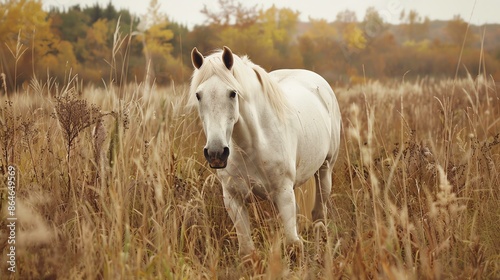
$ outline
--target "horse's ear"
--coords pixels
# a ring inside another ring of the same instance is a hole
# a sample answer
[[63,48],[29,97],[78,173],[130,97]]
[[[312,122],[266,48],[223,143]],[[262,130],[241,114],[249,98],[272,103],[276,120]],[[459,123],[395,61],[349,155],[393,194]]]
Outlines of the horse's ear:
[[203,55],[198,51],[196,47],[194,47],[191,53],[191,57],[193,66],[197,69],[199,69],[202,65],[204,61]]
[[232,67],[234,62],[233,54],[231,50],[227,47],[225,46],[223,47],[223,51],[222,58],[224,63],[227,69],[231,70]]

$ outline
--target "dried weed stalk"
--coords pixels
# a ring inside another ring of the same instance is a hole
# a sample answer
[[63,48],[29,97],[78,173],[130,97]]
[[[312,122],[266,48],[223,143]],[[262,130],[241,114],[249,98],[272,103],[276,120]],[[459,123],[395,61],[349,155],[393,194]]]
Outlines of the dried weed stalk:
[[94,104],[89,105],[86,100],[76,98],[75,94],[68,93],[70,94],[65,94],[56,98],[55,112],[55,116],[59,122],[66,144],[67,154],[68,160],[70,156],[70,152],[75,140],[80,132],[98,122],[103,116],[98,106]]
[[78,99],[74,90],[64,93],[56,98],[55,112],[53,116],[58,120],[63,134],[66,145],[67,163],[68,185],[68,195],[71,190],[71,177],[70,173],[71,161],[71,151],[74,145],[74,143],[79,134],[85,129],[97,123],[103,116],[99,107],[93,103],[89,105],[87,101],[82,99]]
[[6,170],[8,164],[13,164],[14,149],[14,145],[16,129],[16,122],[20,119],[14,115],[13,108],[13,101],[6,100],[3,108],[0,108],[0,140],[1,156],[2,158],[1,163],[2,165],[0,169],[2,171]]

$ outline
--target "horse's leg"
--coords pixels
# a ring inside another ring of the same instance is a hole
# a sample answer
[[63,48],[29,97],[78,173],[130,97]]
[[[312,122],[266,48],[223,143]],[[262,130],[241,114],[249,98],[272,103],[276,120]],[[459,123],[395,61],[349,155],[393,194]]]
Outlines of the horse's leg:
[[234,195],[235,191],[230,191],[229,192],[227,188],[223,188],[223,198],[225,207],[235,227],[239,245],[239,255],[243,257],[251,254],[255,249],[254,243],[252,241],[250,224],[248,212],[244,199],[241,195]]
[[312,212],[312,217],[314,221],[325,221],[326,211],[326,203],[329,197],[331,192],[332,182],[332,169],[329,161],[325,159],[325,161],[318,171],[316,172],[315,176],[316,190],[315,201],[314,206]]
[[301,251],[302,249],[302,242],[299,237],[297,230],[297,225],[296,204],[295,195],[293,191],[293,185],[290,181],[290,184],[284,186],[282,190],[276,192],[274,199],[274,203],[277,208],[283,224],[286,241],[287,245],[298,246]]

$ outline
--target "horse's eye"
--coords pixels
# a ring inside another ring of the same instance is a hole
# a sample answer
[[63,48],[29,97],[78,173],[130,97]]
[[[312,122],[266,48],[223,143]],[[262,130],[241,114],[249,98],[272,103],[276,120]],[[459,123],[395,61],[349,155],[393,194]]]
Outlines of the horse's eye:
[[230,98],[235,98],[236,96],[236,92],[235,91],[231,91],[230,94]]
[[200,93],[196,93],[196,97],[198,101],[201,99],[200,95],[198,94]]

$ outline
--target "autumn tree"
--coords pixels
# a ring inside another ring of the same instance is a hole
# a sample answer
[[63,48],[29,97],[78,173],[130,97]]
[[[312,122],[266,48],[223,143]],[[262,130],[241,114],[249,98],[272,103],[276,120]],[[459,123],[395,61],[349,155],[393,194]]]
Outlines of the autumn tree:
[[336,17],[336,21],[343,24],[356,23],[357,21],[357,16],[355,12],[348,9],[345,10],[340,12],[339,12]]
[[234,0],[218,0],[218,7],[209,8],[206,4],[200,12],[206,17],[205,26],[198,26],[194,28],[193,32],[197,37],[191,36],[195,45],[200,47],[201,50],[209,51],[227,45],[238,51],[244,52],[251,48],[251,42],[256,41],[254,45],[260,45],[261,40],[255,40],[255,36],[259,36],[259,29],[255,27],[259,17],[259,12],[256,5],[251,7],[246,7],[241,3]]
[[332,72],[339,68],[339,62],[335,62],[332,58],[340,53],[340,46],[337,41],[338,31],[332,24],[323,19],[318,20],[309,18],[310,26],[304,34],[298,38],[299,48],[303,58],[304,67],[308,69],[322,73]]
[[[252,60],[260,64],[265,68],[269,70],[284,67],[301,67],[302,61],[297,45],[293,43],[293,39],[296,33],[299,13],[290,9],[279,9],[275,5],[265,10],[257,10],[256,6],[252,6],[248,7],[233,0],[218,0],[219,6],[216,10],[210,10],[206,5],[202,11],[207,18],[207,22],[211,23],[209,27],[199,28],[195,28],[194,32],[198,33],[198,29],[202,29],[208,32],[199,35],[214,43],[208,44],[208,50],[215,48],[219,48],[225,45],[229,46],[239,53],[248,54]],[[204,40],[200,40],[202,45],[207,45]]]
[[[195,46],[201,51],[206,52],[217,48],[221,48],[221,44],[223,43],[219,37],[222,29],[218,26],[210,25],[196,25],[187,35],[187,45],[191,46],[188,52]],[[188,56],[189,62],[190,64],[190,56]]]
[[205,34],[198,34],[205,40],[198,40],[203,45],[208,45],[205,51],[209,51],[214,48],[220,48],[224,45],[227,45],[242,52],[246,50],[245,46],[251,41],[249,37],[255,38],[258,34],[255,25],[258,19],[258,11],[256,6],[251,7],[247,7],[240,3],[234,0],[218,0],[218,7],[209,8],[206,4],[200,12],[206,17],[206,27],[195,28],[194,32],[198,33],[198,30],[206,32]]
[[82,63],[85,67],[81,70],[85,73],[86,78],[91,81],[99,82],[103,79],[108,80],[105,76],[109,71],[105,71],[110,67],[106,61],[110,62],[111,54],[109,40],[110,39],[112,30],[108,24],[106,19],[102,18],[94,22],[91,27],[87,29],[85,38],[77,38],[76,48]]
[[348,49],[348,51],[353,52],[360,50],[363,50],[366,46],[366,40],[362,30],[361,30],[357,24],[352,23],[347,25],[343,31],[343,39]]
[[364,75],[371,77],[385,78],[386,65],[389,57],[396,54],[399,50],[393,33],[389,31],[388,25],[376,9],[370,6],[366,11],[362,24],[366,40],[366,46],[361,59],[363,66]]
[[[58,67],[57,60],[48,58],[58,54],[59,39],[50,31],[50,21],[47,21],[47,14],[42,9],[42,5],[41,1],[27,0],[6,0],[0,7],[0,13],[2,17],[0,20],[0,43],[0,63],[5,73],[8,83],[11,88],[17,88],[17,86],[27,80],[33,75],[41,75],[47,72],[47,68],[52,67]],[[61,48],[67,50],[67,46]]]
[[235,0],[218,0],[218,9],[209,9],[206,4],[200,12],[205,15],[207,24],[210,25],[227,26],[248,27],[254,24],[257,20],[259,12],[256,5],[248,7],[239,2]]
[[384,20],[379,13],[378,10],[373,7],[369,7],[366,11],[362,24],[365,36],[369,41],[379,36],[387,30],[387,23],[384,22]]
[[400,19],[403,23],[402,26],[405,33],[408,41],[419,41],[427,38],[429,30],[430,22],[428,17],[423,18],[419,15],[417,11],[411,10],[407,13],[403,10],[400,15]]
[[293,37],[296,32],[299,14],[300,13],[287,8],[279,9],[273,5],[272,7],[259,13],[259,21],[258,19],[260,29],[265,33],[265,38],[271,38],[273,42],[273,47],[283,55],[286,56],[289,52]]
[[293,44],[294,36],[296,32],[300,13],[287,8],[278,8],[273,5],[273,6],[266,10],[261,10],[259,13],[259,17],[256,26],[258,34],[256,38],[260,38],[266,45],[256,53],[256,51],[252,51],[253,55],[257,56],[261,54],[266,54],[258,60],[260,61],[266,62],[268,68],[273,69],[287,67],[300,67],[302,64],[302,60],[298,48]]
[[365,49],[366,45],[366,40],[365,35],[358,24],[356,14],[352,11],[346,10],[341,12],[337,16],[337,24],[339,27],[340,36],[343,43],[342,48],[345,58],[350,61],[353,54]]
[[86,6],[75,5],[67,9],[51,8],[48,13],[44,12],[40,0],[0,0],[0,71],[5,74],[8,90],[20,87],[33,77],[39,80],[45,80],[47,74],[58,79],[65,77],[70,69],[86,83],[100,84],[104,81],[121,85],[133,79],[140,81],[144,79],[149,86],[153,83],[166,84],[172,80],[186,82],[192,72],[189,53],[194,45],[204,53],[228,44],[238,54],[248,54],[251,59],[268,70],[280,68],[305,68],[314,70],[333,82],[345,82],[360,81],[359,77],[374,78],[388,78],[399,77],[409,71],[405,78],[429,75],[449,76],[454,74],[457,66],[467,68],[470,73],[476,73],[478,59],[486,62],[483,70],[498,78],[500,71],[499,52],[495,45],[498,31],[495,26],[484,29],[484,47],[479,50],[478,29],[472,28],[458,15],[446,23],[432,22],[413,10],[401,12],[401,25],[389,25],[375,8],[368,8],[361,23],[353,11],[345,10],[339,13],[334,22],[311,19],[306,23],[299,22],[299,12],[274,6],[264,9],[259,6],[238,0],[218,0],[218,5],[204,7],[202,11],[206,18],[206,23],[192,28],[170,21],[167,16],[159,11],[160,0],[152,0],[148,12],[142,17],[135,17],[128,11],[115,9],[111,2],[104,6],[97,4]]
[[454,46],[462,46],[463,43],[465,46],[469,46],[476,40],[476,36],[468,31],[468,23],[463,20],[460,15],[455,15],[452,20],[448,21],[445,28],[446,33]]
[[158,0],[151,0],[148,11],[139,28],[140,32],[136,38],[143,44],[143,53],[146,61],[145,80],[146,84],[151,85],[152,82],[167,83],[173,80],[181,80],[187,76],[183,73],[188,72],[188,67],[183,64],[181,59],[172,56],[173,48],[172,42],[174,35],[169,23],[168,17],[159,10],[160,4]]

